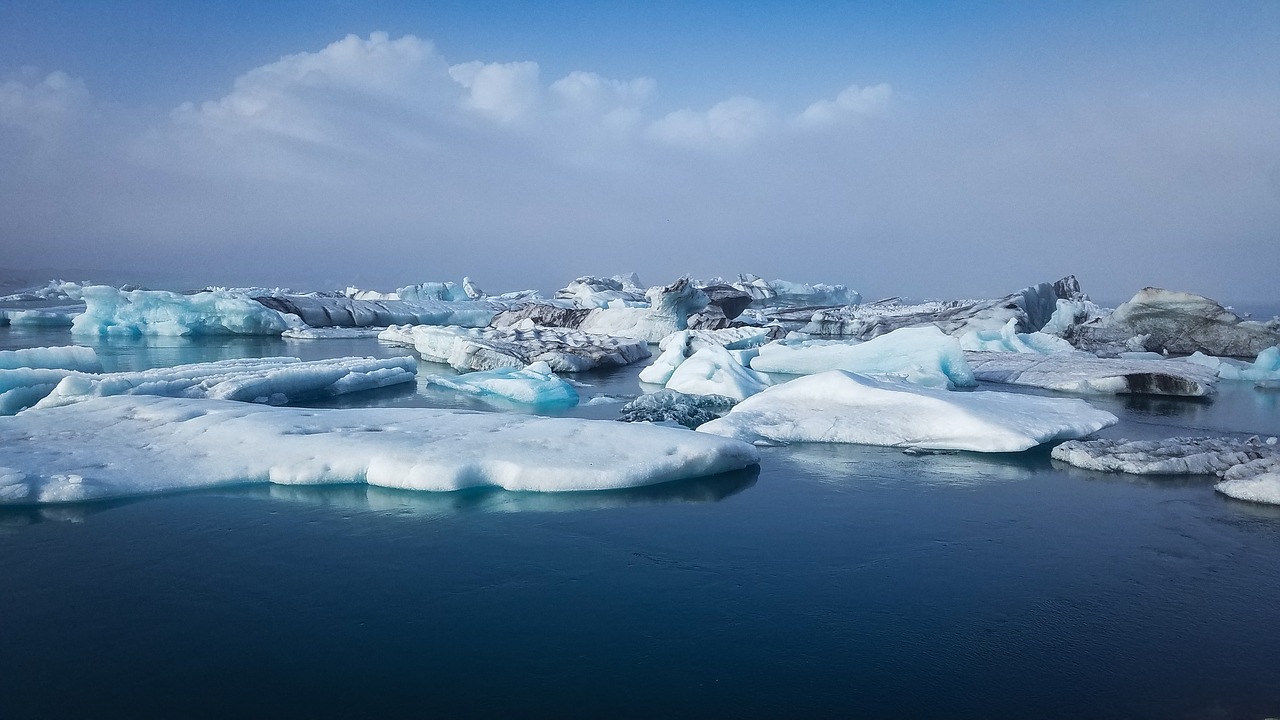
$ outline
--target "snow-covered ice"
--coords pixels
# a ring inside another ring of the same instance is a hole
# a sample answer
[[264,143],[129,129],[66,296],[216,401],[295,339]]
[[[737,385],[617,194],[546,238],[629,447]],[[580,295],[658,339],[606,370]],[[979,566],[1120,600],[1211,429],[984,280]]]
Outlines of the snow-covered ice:
[[568,491],[636,487],[742,469],[759,462],[756,449],[732,439],[645,424],[417,408],[331,409],[279,408],[217,400],[119,396],[92,399],[73,406],[32,410],[0,420],[0,503],[72,502],[243,483],[314,484],[358,483],[403,489],[445,491],[484,485],[519,491]]
[[84,372],[102,372],[102,366],[97,354],[92,348],[81,346],[55,346],[53,347],[39,347],[7,351],[0,351],[0,369],[35,368],[63,369]]
[[700,395],[719,395],[741,400],[756,394],[772,384],[771,380],[765,375],[748,367],[744,361],[755,355],[756,350],[731,351],[719,346],[712,345],[701,348],[685,359],[673,370],[664,385],[669,389],[687,394]]
[[1242,440],[1229,437],[1177,437],[1157,440],[1100,439],[1066,442],[1054,448],[1051,455],[1054,459],[1088,470],[1144,475],[1159,474],[1179,475],[1198,474],[1211,474],[1222,476],[1231,468],[1265,458],[1280,458],[1280,446],[1257,437]]
[[738,282],[731,283],[732,287],[751,295],[754,307],[764,307],[785,305],[814,307],[855,305],[861,301],[861,295],[844,285],[831,285],[822,283],[810,284],[777,279],[768,281],[756,276],[743,275]]
[[965,450],[983,452],[1015,452],[1060,439],[1083,437],[1117,422],[1117,418],[1078,399],[1062,399],[994,392],[958,392],[924,387],[899,380],[883,380],[838,370],[800,378],[768,389],[738,404],[726,416],[698,427],[698,431],[764,443],[814,442],[852,443],[938,450]]
[[84,311],[84,307],[79,305],[72,306],[50,307],[35,309],[0,309],[0,326],[53,327],[72,327],[75,317]]
[[1179,358],[1175,360],[1190,363],[1207,368],[1215,372],[1219,378],[1230,380],[1242,380],[1260,382],[1280,380],[1280,347],[1273,346],[1260,352],[1252,363],[1226,358],[1211,356],[1198,352],[1184,358]]
[[293,357],[271,358],[226,360],[139,371],[96,374],[75,373],[62,378],[51,392],[37,404],[37,408],[54,407],[82,402],[91,397],[122,395],[152,395],[187,398],[210,398],[274,404],[328,397],[414,381],[418,363],[411,357],[381,358],[342,358],[326,360],[303,361]]
[[483,397],[493,397],[543,407],[569,407],[577,404],[579,399],[576,389],[569,383],[555,375],[548,364],[540,361],[523,368],[504,367],[486,371],[478,371],[456,376],[432,375],[423,377],[425,382],[458,391]]
[[1067,341],[1054,335],[1042,332],[1023,333],[1017,332],[1017,319],[1010,319],[1000,330],[971,330],[958,337],[962,349],[967,351],[1008,352],[1049,355],[1054,354],[1067,354],[1079,352]]
[[1086,354],[1074,355],[1041,355],[1018,353],[990,353],[972,352],[965,354],[975,377],[980,381],[1020,385],[1082,394],[1149,394],[1199,397],[1214,394],[1217,377],[1213,371],[1193,364],[1172,362],[1165,360],[1130,360],[1110,358],[1097,358]]
[[50,368],[24,368],[0,368],[0,415],[11,415],[35,404],[45,397],[65,378],[79,373],[73,370]]
[[580,372],[598,368],[622,366],[651,356],[646,342],[640,340],[596,335],[572,330],[534,327],[530,322],[520,326],[505,328],[474,328],[423,326],[393,326],[379,334],[379,339],[385,342],[413,347],[425,360],[448,364],[458,370],[490,370],[502,367],[521,368],[543,360],[556,372]]
[[246,297],[224,291],[215,291],[184,295],[172,292],[143,290],[125,291],[107,286],[86,286],[79,291],[87,307],[73,322],[72,333],[109,336],[114,334],[172,336],[232,334],[259,335],[280,335],[285,329],[301,324]]
[[865,342],[820,340],[771,343],[760,348],[759,355],[751,361],[751,368],[763,372],[807,375],[833,370],[842,370],[863,374],[896,376],[928,387],[963,387],[976,385],[974,377],[958,341],[933,327],[899,329]]
[[[675,332],[663,338],[658,347],[663,351],[653,363],[641,371],[639,378],[641,382],[665,386],[671,379],[676,370],[687,358],[703,348],[722,348],[730,350],[745,350],[759,347],[768,341],[767,330],[753,327],[742,327],[717,330],[686,330]],[[734,353],[734,360],[741,365],[747,365],[756,353]],[[753,384],[768,385],[767,379],[752,372],[744,377],[753,378]]]

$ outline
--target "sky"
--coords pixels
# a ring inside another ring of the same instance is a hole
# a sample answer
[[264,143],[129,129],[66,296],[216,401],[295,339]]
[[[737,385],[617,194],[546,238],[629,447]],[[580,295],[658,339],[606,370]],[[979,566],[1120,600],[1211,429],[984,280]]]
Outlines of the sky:
[[0,4],[0,262],[7,272],[74,272],[91,279],[170,276],[198,284],[382,288],[470,276],[485,290],[555,289],[582,275],[637,272],[645,283],[752,273],[770,278],[846,284],[869,297],[990,297],[1072,273],[1095,298],[1122,300],[1149,284],[1237,301],[1280,301],[1280,2],[941,3],[785,2],[259,2],[13,0]]

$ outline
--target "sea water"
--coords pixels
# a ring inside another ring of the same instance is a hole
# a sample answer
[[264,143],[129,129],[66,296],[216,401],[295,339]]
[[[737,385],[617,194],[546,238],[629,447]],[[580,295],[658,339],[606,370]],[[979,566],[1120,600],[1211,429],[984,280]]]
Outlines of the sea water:
[[[883,447],[800,445],[763,449],[759,470],[626,491],[550,494],[484,491],[417,493],[362,487],[245,487],[114,502],[0,510],[0,717],[532,717],[639,717],[1258,718],[1280,715],[1280,626],[1273,620],[1280,598],[1280,508],[1238,502],[1214,493],[1210,477],[1139,478],[1086,472],[1055,463],[1044,450],[1010,455],[946,454],[914,456]],[[1122,418],[1106,437],[1280,434],[1280,393],[1224,381],[1215,400],[1090,398]],[[74,339],[94,346],[109,371],[245,356],[395,355],[410,352],[368,340]],[[420,383],[341,398],[326,404],[427,405],[515,411]],[[638,394],[634,368],[578,376],[582,398]],[[0,329],[0,349],[71,343],[67,331]],[[618,405],[600,404],[566,411],[580,416],[613,418]],[[451,373],[446,367],[422,363],[420,373]]]

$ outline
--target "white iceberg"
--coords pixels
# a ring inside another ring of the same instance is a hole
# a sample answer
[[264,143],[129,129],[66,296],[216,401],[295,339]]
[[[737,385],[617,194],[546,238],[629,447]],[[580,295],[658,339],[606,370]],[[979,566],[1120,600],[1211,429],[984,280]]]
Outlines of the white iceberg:
[[646,342],[639,340],[590,334],[574,330],[536,327],[526,320],[521,326],[504,328],[473,328],[426,326],[393,326],[379,334],[379,339],[385,342],[412,347],[426,360],[448,364],[458,370],[490,370],[503,367],[522,368],[539,361],[546,362],[554,372],[580,372],[598,368],[622,366],[651,356]]
[[708,346],[700,349],[684,360],[675,368],[665,383],[666,388],[690,395],[717,395],[742,400],[760,392],[772,384],[767,376],[746,366],[745,361],[755,354],[756,350],[731,351],[719,346]]
[[493,397],[543,407],[568,407],[578,404],[579,398],[576,389],[569,383],[555,375],[548,363],[539,361],[522,368],[499,368],[492,370],[467,373],[459,376],[432,375],[424,377],[424,382],[458,391],[483,397]]
[[380,359],[370,358],[345,358],[311,361],[303,361],[297,358],[280,357],[226,360],[139,371],[98,374],[73,373],[63,377],[47,396],[35,405],[38,409],[82,402],[92,397],[120,395],[151,395],[187,398],[210,398],[274,404],[328,397],[414,381],[417,369],[417,361],[410,357]]
[[566,300],[543,301],[526,304],[516,309],[504,311],[493,318],[492,327],[499,328],[522,326],[529,323],[539,326],[573,329],[593,334],[637,339],[656,344],[673,332],[688,329],[688,316],[708,306],[709,299],[685,277],[670,285],[650,288],[646,293],[647,305],[625,300],[610,300],[606,306],[589,308],[565,307],[573,302]]
[[733,288],[745,292],[751,296],[755,307],[762,307],[786,305],[815,307],[857,305],[861,300],[860,294],[844,285],[808,284],[777,279],[768,281],[756,276],[747,274],[742,276],[739,281],[730,284]]
[[1021,333],[1017,331],[1017,319],[1010,319],[1000,330],[971,330],[958,337],[962,349],[967,351],[1008,352],[1049,355],[1054,354],[1071,354],[1079,352],[1067,341],[1054,335],[1043,332]]
[[165,291],[134,290],[126,291],[107,286],[88,286],[79,290],[87,308],[73,321],[72,332],[77,334],[110,335],[117,334],[171,336],[234,334],[259,335],[280,335],[285,329],[301,324],[295,319],[291,319],[253,300],[225,291],[212,291],[186,295]]
[[834,370],[842,370],[863,374],[896,376],[927,387],[965,387],[977,384],[958,340],[933,327],[899,329],[865,342],[829,340],[792,341],[771,343],[760,348],[758,356],[751,361],[750,368],[763,372],[808,375]]
[[447,491],[484,485],[518,491],[573,491],[635,487],[737,470],[759,462],[755,448],[733,440],[653,425],[418,408],[330,409],[278,408],[216,400],[119,396],[92,399],[74,406],[33,410],[0,419],[0,502],[24,504],[70,502],[244,483],[311,484],[353,483],[416,490]]
[[0,309],[0,327],[7,326],[46,327],[48,328],[71,327],[75,317],[83,311],[84,307],[78,305],[61,307],[49,307],[37,309]]
[[738,404],[726,416],[698,427],[698,431],[760,443],[822,442],[849,443],[938,450],[964,450],[982,452],[1019,452],[1046,442],[1085,436],[1117,422],[1117,418],[1080,400],[1039,397],[995,392],[958,392],[924,387],[898,380],[882,380],[837,370],[801,378],[770,388]]
[[6,351],[0,351],[0,369],[35,368],[60,369],[88,372],[102,372],[102,366],[97,354],[92,348],[81,346],[56,346],[54,347],[40,347]]
[[1273,346],[1262,351],[1252,363],[1232,359],[1206,355],[1199,352],[1175,360],[1205,367],[1215,372],[1219,378],[1230,380],[1242,380],[1260,382],[1280,380],[1280,347]]
[[1068,355],[1041,355],[1018,353],[993,353],[971,352],[965,354],[976,379],[986,382],[1020,385],[1081,394],[1150,394],[1198,397],[1211,395],[1215,392],[1216,376],[1213,371],[1188,363],[1175,363],[1164,360],[1135,360],[1094,357],[1088,354]]

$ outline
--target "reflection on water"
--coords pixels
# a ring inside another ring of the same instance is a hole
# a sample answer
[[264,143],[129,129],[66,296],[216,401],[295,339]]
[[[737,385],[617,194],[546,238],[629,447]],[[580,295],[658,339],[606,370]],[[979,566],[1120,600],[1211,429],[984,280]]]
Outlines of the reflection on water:
[[887,483],[907,482],[923,485],[973,485],[1024,480],[1037,473],[1051,470],[1047,448],[1041,448],[1022,453],[945,452],[921,454],[909,454],[898,448],[840,444],[796,444],[779,448],[762,448],[762,456],[791,467],[800,472],[829,483],[857,483],[871,480]]
[[[476,513],[542,513],[616,509],[630,506],[717,502],[750,488],[757,482],[759,467],[755,466],[747,469],[711,476],[625,489],[571,492],[513,492],[491,488],[477,488],[448,492],[417,491],[353,484],[315,486],[270,484],[192,491],[198,493],[255,497],[273,500],[330,507],[352,512],[390,513],[437,518]],[[83,522],[98,513],[128,504],[148,501],[152,496],[77,504],[13,507],[0,507],[0,531],[48,521]]]

